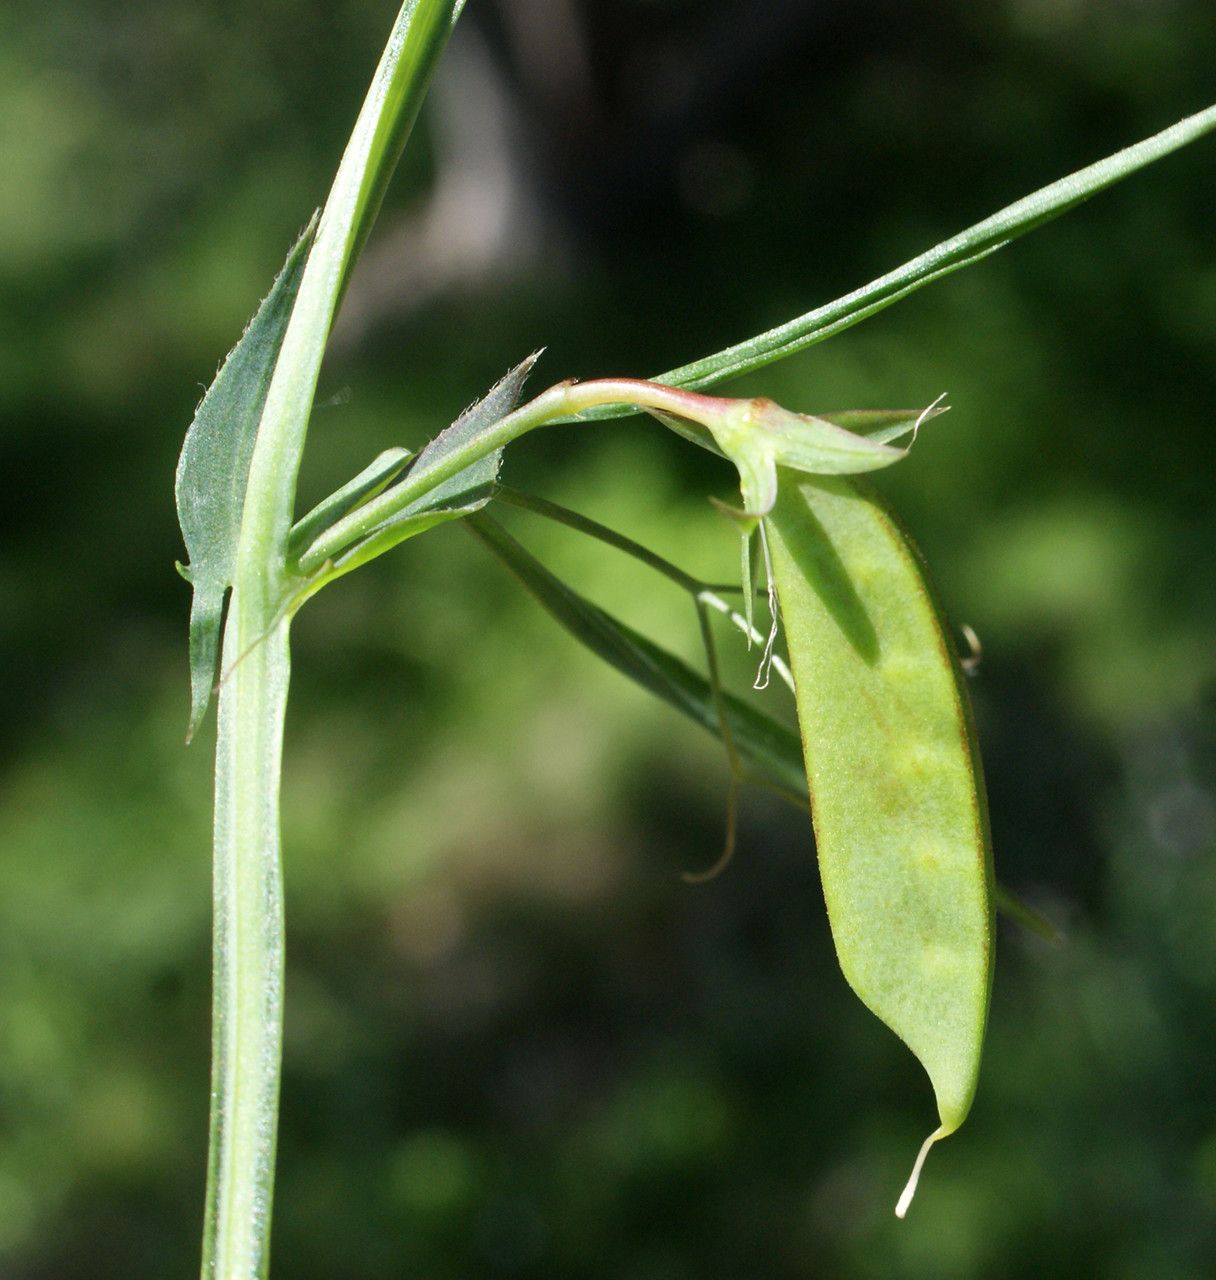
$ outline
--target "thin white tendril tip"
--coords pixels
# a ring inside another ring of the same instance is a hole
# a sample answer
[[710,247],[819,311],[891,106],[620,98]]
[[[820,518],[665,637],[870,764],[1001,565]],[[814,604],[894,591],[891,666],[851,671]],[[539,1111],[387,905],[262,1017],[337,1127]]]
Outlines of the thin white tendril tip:
[[[945,399],[948,393],[944,391],[938,398],[925,408],[917,418],[912,429],[912,437],[909,448],[916,443],[920,428],[927,419],[932,416]],[[948,410],[948,405],[940,411],[944,412]]]
[[915,1195],[923,1166],[929,1150],[940,1138],[947,1136],[947,1132],[940,1126],[925,1140],[920,1149],[909,1178],[900,1196],[895,1209],[896,1216],[902,1220],[905,1216]]
[[764,525],[762,521],[758,527],[766,581],[766,590],[767,604],[770,615],[770,626],[753,686],[754,689],[763,690],[768,687],[770,670],[774,657],[774,648],[779,628],[777,599],[770,552]]

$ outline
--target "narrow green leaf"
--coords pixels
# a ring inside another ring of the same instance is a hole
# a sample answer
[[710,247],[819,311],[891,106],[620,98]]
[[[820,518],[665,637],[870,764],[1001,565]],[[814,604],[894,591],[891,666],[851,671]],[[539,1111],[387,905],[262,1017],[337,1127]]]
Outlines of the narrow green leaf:
[[[1013,240],[1059,216],[1102,191],[1216,129],[1215,104],[1139,142],[1041,188],[866,285],[775,328],[706,357],[656,376],[654,380],[674,387],[702,388],[749,372],[796,353],[841,332],[938,279],[982,260]],[[579,415],[583,421],[625,416],[634,410],[624,407],[594,409]]]
[[783,471],[779,501],[766,523],[794,679],[823,887],[837,953],[845,977],[864,1003],[906,1042],[929,1072],[941,1123],[923,1146],[896,1213],[905,1213],[928,1147],[956,1130],[968,1114],[977,1082],[992,972],[992,866],[984,787],[965,684],[948,635],[911,547],[877,498],[844,478],[807,478]]
[[315,219],[296,242],[273,286],[244,333],[223,364],[201,402],[185,438],[176,473],[176,499],[179,522],[190,561],[182,573],[193,586],[190,631],[191,708],[188,738],[194,735],[206,711],[214,683],[224,597],[233,580],[249,467],[261,414],[315,231]]
[[732,591],[730,586],[714,586],[702,582],[645,546],[609,527],[589,517],[534,494],[499,484],[496,489],[495,498],[499,503],[507,504],[565,526],[623,552],[661,575],[694,596],[706,591]]
[[681,386],[700,387],[756,369],[827,338],[881,310],[928,283],[980,260],[1019,236],[1051,220],[1126,177],[1216,129],[1215,104],[1142,141],[1075,172],[1019,200],[860,289],[763,334],[660,376],[657,380]]
[[[765,638],[755,627],[745,607],[741,614],[723,599],[723,595],[742,595],[746,602],[747,586],[711,584],[698,579],[638,542],[584,515],[532,494],[499,485],[495,492],[495,500],[518,508],[563,525],[626,554],[660,574],[690,596],[702,615],[706,609],[719,613],[744,635],[748,645],[764,642]],[[793,683],[784,659],[774,655],[772,665],[792,693]],[[712,666],[713,657],[706,648]]]
[[293,526],[289,543],[289,556],[295,557],[336,521],[379,493],[400,475],[414,455],[409,449],[397,447],[382,452],[361,472],[311,510]]
[[1057,926],[1042,913],[1000,883],[994,883],[994,904],[999,913],[1049,944],[1056,947],[1064,945],[1065,936]]
[[[466,526],[510,569],[532,595],[572,635],[607,663],[712,733],[721,737],[721,722],[709,681],[677,658],[586,599],[555,576],[488,515],[482,513],[470,517]],[[721,699],[731,739],[740,758],[796,802],[805,803],[806,792],[797,734],[733,695],[723,694]]]

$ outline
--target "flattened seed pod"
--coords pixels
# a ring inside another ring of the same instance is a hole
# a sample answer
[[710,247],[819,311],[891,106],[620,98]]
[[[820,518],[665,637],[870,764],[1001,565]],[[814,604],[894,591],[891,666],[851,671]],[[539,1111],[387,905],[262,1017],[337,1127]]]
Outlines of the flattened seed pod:
[[782,470],[777,504],[767,521],[777,591],[789,645],[823,888],[837,954],[846,979],[863,1002],[906,1043],[925,1067],[935,1091],[941,1124],[926,1141],[895,1212],[904,1216],[929,1147],[961,1126],[975,1093],[992,973],[992,864],[983,781],[968,700],[957,660],[913,550],[879,499],[851,479],[802,476]]

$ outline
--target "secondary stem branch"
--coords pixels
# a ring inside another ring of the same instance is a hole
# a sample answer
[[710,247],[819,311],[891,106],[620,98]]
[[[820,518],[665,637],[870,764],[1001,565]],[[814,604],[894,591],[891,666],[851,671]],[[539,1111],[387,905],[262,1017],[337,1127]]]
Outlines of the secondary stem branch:
[[472,464],[539,427],[549,425],[589,409],[607,405],[627,405],[644,410],[652,410],[701,423],[718,418],[729,401],[642,380],[621,378],[557,384],[498,421],[492,428],[429,464],[424,452],[402,480],[331,526],[300,558],[297,569],[306,576],[440,485]]

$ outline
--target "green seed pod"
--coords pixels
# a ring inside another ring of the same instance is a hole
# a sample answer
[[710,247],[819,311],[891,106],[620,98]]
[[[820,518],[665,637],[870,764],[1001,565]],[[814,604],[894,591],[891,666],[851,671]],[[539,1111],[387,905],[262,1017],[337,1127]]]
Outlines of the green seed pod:
[[776,506],[767,521],[774,575],[789,646],[823,888],[837,954],[845,977],[862,1001],[908,1045],[927,1070],[936,1096],[941,1124],[924,1143],[896,1212],[905,1215],[929,1146],[958,1129],[968,1113],[976,1087],[992,974],[992,862],[983,782],[970,709],[958,662],[913,550],[882,503],[866,488],[843,478],[813,478],[782,470]]

